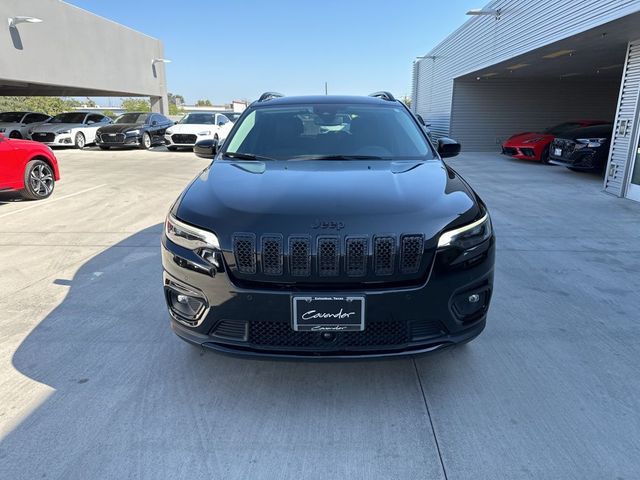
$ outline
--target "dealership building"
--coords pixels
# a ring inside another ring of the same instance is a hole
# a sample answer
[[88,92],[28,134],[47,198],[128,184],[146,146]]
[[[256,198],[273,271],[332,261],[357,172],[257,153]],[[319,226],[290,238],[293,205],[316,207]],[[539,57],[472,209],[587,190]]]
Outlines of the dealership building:
[[640,101],[640,0],[496,0],[479,9],[470,11],[471,18],[432,50],[414,62],[412,100],[412,109],[430,123],[435,136],[449,136],[458,140],[467,151],[499,151],[501,143],[515,132],[538,131],[563,122],[582,119],[611,120],[614,125],[608,163],[604,180],[604,192],[640,201]]
[[104,97],[133,96],[150,97],[152,111],[168,114],[168,106],[163,43],[158,40],[59,0],[0,0],[0,28],[4,29],[0,45],[0,96],[93,96]]

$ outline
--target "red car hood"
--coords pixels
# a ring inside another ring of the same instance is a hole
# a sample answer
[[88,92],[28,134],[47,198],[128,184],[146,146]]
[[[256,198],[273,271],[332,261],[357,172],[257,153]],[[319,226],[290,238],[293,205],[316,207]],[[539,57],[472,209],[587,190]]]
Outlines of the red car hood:
[[[514,135],[504,142],[504,146],[531,146],[542,143],[549,143],[554,140],[554,135],[545,134],[543,133],[528,132]],[[537,142],[527,144],[523,143],[528,140],[536,139],[537,138],[542,139]]]

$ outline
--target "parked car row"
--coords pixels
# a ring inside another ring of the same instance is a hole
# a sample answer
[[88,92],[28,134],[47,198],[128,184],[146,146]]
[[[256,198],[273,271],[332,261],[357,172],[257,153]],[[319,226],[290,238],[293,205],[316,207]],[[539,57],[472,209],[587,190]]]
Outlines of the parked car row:
[[517,159],[536,161],[564,166],[573,170],[590,171],[603,171],[606,166],[613,129],[611,122],[598,120],[580,120],[572,122],[566,122],[541,132],[526,132],[513,135],[502,144],[502,153]]
[[156,145],[166,144],[171,151],[180,148],[192,148],[198,140],[214,139],[220,142],[226,138],[239,114],[234,112],[199,112],[189,113],[176,123],[159,113],[139,112],[129,112],[118,117],[115,121],[102,114],[87,112],[66,112],[52,117],[38,112],[0,112],[0,134],[12,139],[28,139],[52,146],[83,148],[88,145],[96,144],[103,151],[115,147],[134,147],[148,149]]

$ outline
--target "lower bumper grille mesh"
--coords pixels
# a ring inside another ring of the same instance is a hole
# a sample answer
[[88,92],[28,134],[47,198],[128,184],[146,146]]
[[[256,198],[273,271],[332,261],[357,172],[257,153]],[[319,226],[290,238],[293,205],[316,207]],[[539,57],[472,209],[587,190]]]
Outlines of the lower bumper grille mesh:
[[406,322],[372,322],[367,325],[365,330],[361,332],[343,332],[336,334],[335,339],[331,341],[324,340],[319,332],[295,332],[288,323],[274,322],[250,322],[249,331],[249,344],[261,347],[273,347],[331,349],[339,347],[367,347],[400,346],[409,342],[409,334]]

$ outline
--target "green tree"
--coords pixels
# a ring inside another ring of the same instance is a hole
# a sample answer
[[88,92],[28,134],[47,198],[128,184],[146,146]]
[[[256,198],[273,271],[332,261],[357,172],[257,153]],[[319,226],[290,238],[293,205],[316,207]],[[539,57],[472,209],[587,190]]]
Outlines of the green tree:
[[50,115],[54,115],[71,110],[75,107],[81,106],[81,102],[72,98],[58,97],[36,97],[14,96],[7,96],[5,97],[0,97],[0,111],[29,111],[42,112]]
[[116,113],[111,110],[107,109],[102,112],[104,116],[106,116],[113,119],[116,118]]
[[180,115],[184,113],[184,109],[183,109],[179,107],[175,104],[171,103],[169,103],[169,115]]
[[150,103],[148,99],[142,98],[127,98],[122,100],[121,106],[128,112],[136,111],[147,112],[151,111]]
[[196,101],[196,106],[212,106],[212,104],[210,100],[206,99],[201,99]]

